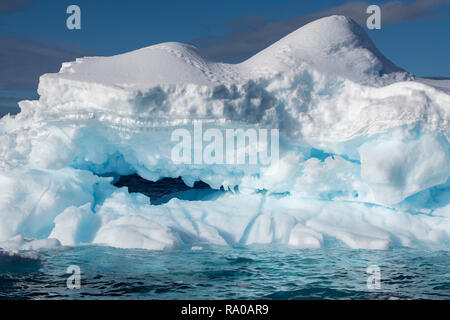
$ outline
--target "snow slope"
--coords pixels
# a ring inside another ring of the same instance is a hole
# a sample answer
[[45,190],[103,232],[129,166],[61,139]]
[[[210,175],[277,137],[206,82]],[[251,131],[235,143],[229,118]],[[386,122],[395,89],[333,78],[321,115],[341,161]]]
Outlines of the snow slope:
[[[216,244],[235,246],[262,243],[284,244],[299,248],[317,248],[326,246],[327,239],[335,239],[352,248],[385,249],[396,246],[448,248],[450,236],[449,176],[450,172],[449,139],[450,95],[442,86],[421,81],[392,63],[379,52],[361,27],[347,17],[331,16],[313,22],[292,33],[243,63],[234,65],[210,62],[202,58],[192,46],[175,43],[164,43],[113,57],[90,57],[63,64],[60,73],[42,75],[39,86],[40,101],[22,101],[20,115],[0,119],[0,242],[19,236],[38,239],[54,238],[64,245],[95,243],[127,248],[165,249],[180,246]],[[201,120],[207,129],[265,128],[280,130],[280,161],[267,166],[204,164],[192,165],[174,163],[171,158],[173,130],[183,128],[190,131]],[[207,197],[194,201],[173,199],[166,204],[155,206],[143,195],[129,194],[126,188],[118,189],[111,184],[112,178],[104,177],[108,172],[123,175],[135,173],[146,179],[155,181],[162,177],[181,177],[189,186],[199,179],[218,189],[234,190],[217,198]]]
[[75,81],[95,83],[129,90],[134,89],[146,90],[155,86],[171,84],[195,84],[200,85],[237,84],[266,75],[291,71],[303,63],[326,73],[341,76],[357,82],[372,84],[386,84],[393,81],[412,79],[411,75],[395,65],[380,53],[362,28],[352,20],[343,16],[336,16],[326,19],[321,19],[302,27],[246,61],[236,65],[211,62],[204,59],[199,55],[195,47],[175,42],[163,43],[113,57],[90,57],[78,59],[74,62],[64,63],[59,73],[43,75],[41,87],[47,87],[44,82]]
[[443,79],[437,78],[418,78],[417,81],[421,82],[434,87],[440,90],[445,91],[448,93],[450,93],[450,79],[448,78],[441,78]]

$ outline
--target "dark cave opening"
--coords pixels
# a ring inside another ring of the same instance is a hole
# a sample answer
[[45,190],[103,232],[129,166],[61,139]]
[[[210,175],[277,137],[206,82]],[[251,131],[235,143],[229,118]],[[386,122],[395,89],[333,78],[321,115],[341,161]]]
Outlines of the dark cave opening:
[[[140,193],[149,197],[152,204],[161,204],[166,202],[175,197],[177,198],[181,195],[185,195],[185,198],[196,195],[198,190],[208,190],[212,193],[219,192],[224,192],[223,189],[217,190],[212,189],[209,185],[202,181],[195,182],[192,188],[186,185],[183,181],[181,177],[175,178],[168,178],[166,177],[154,182],[145,179],[136,174],[131,175],[121,176],[112,184],[117,187],[128,187],[128,191],[131,193]],[[189,194],[188,191],[194,191]]]

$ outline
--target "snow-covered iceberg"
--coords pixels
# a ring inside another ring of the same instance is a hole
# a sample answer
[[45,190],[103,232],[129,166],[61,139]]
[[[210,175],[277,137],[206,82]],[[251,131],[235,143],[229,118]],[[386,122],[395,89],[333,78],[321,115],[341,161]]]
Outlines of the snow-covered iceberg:
[[[40,101],[21,101],[21,114],[0,119],[0,246],[11,238],[56,239],[63,245],[93,243],[125,248],[165,249],[179,246],[273,244],[289,245],[298,248],[321,248],[334,239],[352,248],[385,249],[396,246],[446,248],[450,247],[450,167],[449,144],[450,95],[445,83],[421,81],[392,63],[378,51],[363,29],[350,19],[342,16],[331,16],[313,22],[297,30],[243,63],[229,64],[210,62],[201,57],[194,47],[178,43],[164,43],[113,57],[87,57],[63,64],[59,73],[42,75],[39,86]],[[257,127],[279,130],[279,160],[268,165],[179,164],[173,161],[171,133],[180,128],[191,130],[199,122],[206,127],[220,129]],[[229,190],[214,196],[208,192],[183,200],[175,198],[162,205],[152,205],[147,197],[112,185],[113,176],[135,174],[154,182],[163,177],[181,177],[189,187],[201,180],[215,189]]]

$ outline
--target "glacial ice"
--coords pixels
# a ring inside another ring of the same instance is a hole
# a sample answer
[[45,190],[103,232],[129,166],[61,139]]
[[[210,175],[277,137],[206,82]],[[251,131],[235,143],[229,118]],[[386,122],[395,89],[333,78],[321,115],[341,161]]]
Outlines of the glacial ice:
[[[179,247],[191,248],[212,245],[242,246],[256,244],[279,244],[301,249],[326,247],[332,239],[354,249],[387,249],[398,246],[446,249],[450,246],[450,174],[449,137],[450,87],[444,82],[422,80],[397,67],[380,53],[361,27],[344,16],[331,16],[313,22],[297,30],[243,63],[235,65],[206,61],[191,46],[175,43],[164,43],[113,57],[87,57],[63,64],[60,73],[43,75],[39,81],[39,101],[21,101],[21,114],[0,118],[0,248],[7,250],[29,250],[60,245],[100,244],[123,248],[139,248],[161,250]],[[208,128],[276,128],[280,130],[280,160],[268,166],[242,165],[190,165],[173,163],[171,133],[180,127],[189,130],[200,121]],[[201,180],[218,190],[222,187],[227,191],[211,197],[211,193],[188,193],[160,205],[152,205],[146,196],[113,186],[111,175],[135,174],[153,182],[163,177],[181,178],[189,186]]]

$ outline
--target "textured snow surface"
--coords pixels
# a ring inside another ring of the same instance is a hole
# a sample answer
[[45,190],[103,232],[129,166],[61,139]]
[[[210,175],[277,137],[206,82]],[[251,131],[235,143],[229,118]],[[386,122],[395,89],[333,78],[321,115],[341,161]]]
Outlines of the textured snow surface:
[[[193,47],[176,43],[164,43],[114,57],[90,57],[63,64],[60,73],[41,76],[39,87],[40,101],[22,101],[20,115],[0,119],[0,248],[7,250],[27,250],[38,246],[73,245],[93,243],[125,248],[167,249],[179,246],[200,247],[210,244],[228,245],[283,244],[302,249],[325,247],[329,239],[335,239],[352,248],[385,249],[397,246],[448,248],[450,244],[450,184],[449,127],[450,97],[446,81],[418,79],[397,67],[379,52],[363,30],[353,21],[341,16],[333,16],[315,21],[297,30],[243,63],[235,65],[209,62],[199,56]],[[191,129],[200,119],[206,128],[264,128],[280,130],[280,161],[269,166],[231,165],[194,165],[176,164],[171,159],[171,133],[178,128]],[[136,173],[145,179],[155,181],[163,177],[182,177],[188,186],[201,179],[217,190],[222,186],[229,191],[213,198],[209,192],[190,200],[173,199],[162,205],[152,205],[145,195],[128,193],[127,188],[116,188],[105,174],[124,175]],[[23,239],[57,239],[37,244]]]
[[[299,64],[306,63],[310,66],[329,74],[343,76],[357,82],[376,84],[385,84],[389,82],[411,78],[409,74],[396,66],[380,53],[362,28],[353,21],[343,16],[334,16],[329,18],[321,19],[307,25],[290,34],[245,62],[237,65],[211,62],[202,58],[193,46],[172,42],[159,44],[113,57],[90,57],[78,59],[74,62],[64,63],[59,74],[47,74],[42,77],[43,82],[51,82],[55,85],[63,86],[70,82],[87,82],[106,85],[128,90],[145,90],[157,86],[171,84],[193,84],[214,86],[220,84],[241,84],[265,75],[270,75],[298,68]],[[40,87],[40,94],[43,95],[48,86],[44,85]]]

